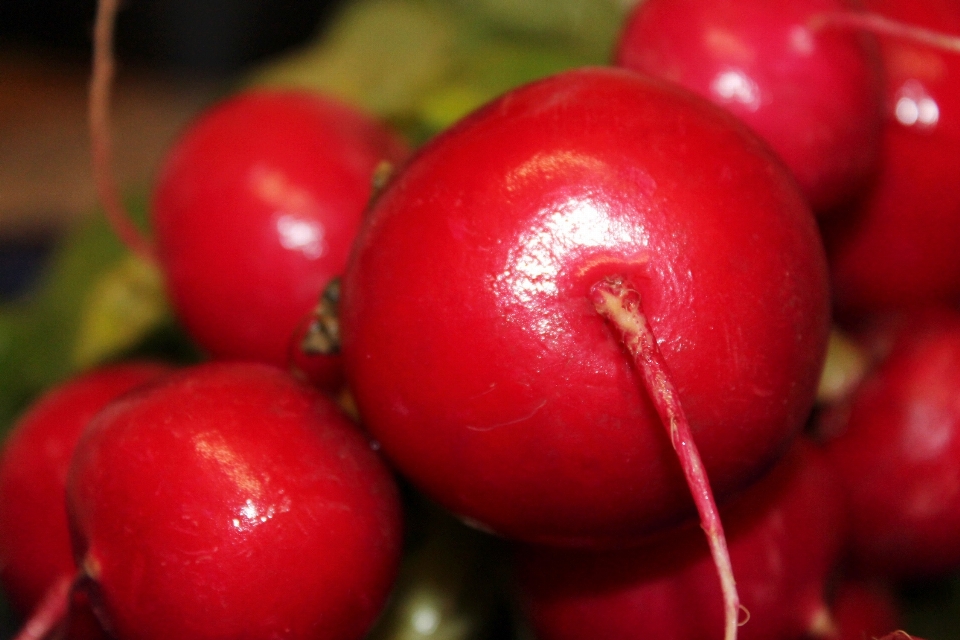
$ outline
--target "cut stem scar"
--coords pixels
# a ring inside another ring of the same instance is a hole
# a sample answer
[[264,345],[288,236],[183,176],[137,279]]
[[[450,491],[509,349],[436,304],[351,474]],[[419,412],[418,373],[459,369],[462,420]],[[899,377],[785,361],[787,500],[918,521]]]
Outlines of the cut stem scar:
[[858,29],[878,35],[882,35],[926,45],[949,52],[960,53],[960,39],[957,35],[939,32],[929,29],[901,22],[876,13],[860,11],[838,11],[819,13],[811,17],[808,23],[809,28],[815,31],[828,27],[842,27]]
[[712,491],[688,422],[658,346],[642,308],[640,293],[621,276],[613,276],[596,283],[591,289],[590,296],[597,312],[606,319],[618,330],[621,339],[642,376],[647,391],[667,431],[684,473],[700,518],[719,577],[724,601],[725,623],[724,640],[736,640],[740,605],[729,554],[722,525]]
[[130,250],[149,262],[156,262],[155,252],[152,244],[132,221],[119,193],[112,169],[112,137],[110,127],[110,97],[115,65],[113,54],[114,27],[119,0],[99,0],[94,30],[93,64],[88,97],[88,123],[90,135],[92,170],[97,193],[109,224],[124,245]]

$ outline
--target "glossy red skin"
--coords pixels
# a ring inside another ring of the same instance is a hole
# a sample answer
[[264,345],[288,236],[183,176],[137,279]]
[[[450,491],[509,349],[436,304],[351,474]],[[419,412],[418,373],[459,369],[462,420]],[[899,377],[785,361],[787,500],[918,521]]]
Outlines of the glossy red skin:
[[20,417],[7,439],[0,460],[0,579],[9,600],[19,614],[25,616],[30,613],[57,579],[76,572],[67,523],[64,494],[70,458],[83,430],[96,413],[115,398],[169,371],[169,367],[155,363],[141,362],[108,366],[82,374],[49,390]]
[[[254,360],[290,367],[299,346],[296,337],[329,281],[341,273],[371,193],[373,171],[381,161],[397,162],[407,154],[406,145],[386,127],[356,109],[322,96],[305,92],[260,90],[240,93],[209,109],[183,133],[166,158],[154,190],[152,218],[160,260],[177,314],[193,338],[215,358]],[[342,380],[339,358],[333,356],[297,357],[294,363],[321,386],[333,388]]]
[[87,567],[91,599],[106,628],[121,639],[181,638],[358,640],[381,609],[394,578],[401,547],[401,513],[394,480],[367,440],[326,397],[268,365],[223,363],[203,365],[170,378],[143,393],[131,395],[98,416],[79,443],[68,479],[68,505],[78,565]]
[[372,208],[343,280],[341,319],[344,359],[349,381],[366,424],[401,471],[437,501],[477,526],[523,540],[578,545],[622,544],[691,515],[693,506],[675,455],[637,373],[614,332],[595,311],[587,296],[591,285],[607,275],[624,274],[635,282],[688,416],[715,490],[723,496],[753,480],[784,452],[810,408],[827,336],[828,304],[824,258],[813,219],[791,179],[758,142],[727,115],[690,94],[622,69],[576,70],[512,91],[433,141],[394,180]]
[[615,51],[616,64],[673,81],[705,97],[736,115],[772,146],[794,174],[816,212],[828,212],[851,200],[874,172],[877,163],[882,112],[882,82],[877,52],[862,35],[848,28],[813,30],[808,25],[815,14],[851,10],[847,0],[794,0],[787,2],[756,0],[646,0],[629,16]]
[[[960,300],[960,191],[956,167],[960,165],[960,56],[900,39],[881,38],[887,85],[880,168],[872,190],[856,211],[824,229],[831,258],[833,285],[837,306],[847,316],[908,307],[939,301]],[[915,2],[908,0],[868,0],[865,7],[895,19],[949,33],[960,33],[960,5],[946,0]],[[895,115],[900,100],[907,106],[914,104],[936,105],[938,117],[935,124],[902,124]]]
[[[695,526],[650,547],[603,554],[572,553],[559,550],[527,548],[516,552],[522,606],[538,640],[633,640],[639,637],[661,640],[707,640],[723,638],[722,600],[716,569],[701,531]],[[742,640],[800,639],[817,616],[826,609],[827,582],[841,554],[845,522],[842,499],[828,464],[814,448],[797,449],[771,473],[723,512],[732,565],[742,605],[749,611],[749,621],[738,630]]]
[[848,403],[835,408],[823,418],[838,435],[827,443],[827,450],[850,498],[852,527],[850,550],[855,562],[863,571],[901,578],[917,578],[943,574],[960,567],[960,492],[956,481],[960,472],[960,314],[952,313],[948,322],[943,314],[918,316],[914,322],[905,322],[886,360],[861,384]]

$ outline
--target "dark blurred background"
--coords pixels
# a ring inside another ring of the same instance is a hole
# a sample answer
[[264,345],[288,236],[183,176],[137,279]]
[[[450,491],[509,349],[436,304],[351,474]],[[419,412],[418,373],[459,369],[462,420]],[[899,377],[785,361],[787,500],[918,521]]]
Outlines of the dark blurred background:
[[[53,239],[69,224],[96,209],[86,130],[86,85],[88,80],[92,29],[96,8],[96,0],[0,0],[0,302],[12,299],[28,289]],[[112,108],[117,178],[127,190],[145,192],[164,150],[188,120],[221,93],[252,64],[316,38],[340,3],[336,0],[129,0],[121,4],[116,33],[116,48],[119,65]]]
[[[122,5],[117,28],[117,49],[121,56],[158,67],[206,73],[220,74],[234,72],[255,61],[305,41],[315,33],[337,4],[336,0],[129,0]],[[96,4],[94,0],[0,0],[0,37],[5,41],[56,48],[63,55],[86,55],[90,46],[90,35]]]

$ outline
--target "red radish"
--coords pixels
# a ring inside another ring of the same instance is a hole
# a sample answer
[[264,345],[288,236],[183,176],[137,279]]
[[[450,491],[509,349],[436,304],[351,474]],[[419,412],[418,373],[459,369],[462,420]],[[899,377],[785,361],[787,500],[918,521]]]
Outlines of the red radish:
[[344,277],[341,308],[344,359],[360,412],[386,452],[417,485],[454,512],[498,533],[531,541],[591,546],[624,543],[691,515],[691,498],[665,430],[620,340],[594,309],[588,293],[596,282],[618,273],[634,280],[717,492],[724,496],[758,478],[786,448],[810,410],[829,330],[824,258],[814,221],[793,183],[765,148],[729,117],[691,95],[623,70],[597,68],[573,71],[512,91],[432,141],[391,183],[373,206]]
[[[960,164],[960,54],[906,39],[881,37],[882,51],[887,80],[886,109],[879,174],[868,197],[850,219],[838,220],[826,229],[837,304],[846,315],[898,308],[937,301],[955,301],[960,298],[960,197],[956,169]],[[960,34],[960,4],[947,0],[868,0],[865,4],[869,9],[912,24]]]
[[400,505],[393,478],[363,436],[326,397],[268,365],[217,363],[192,368],[112,404],[90,424],[75,452],[67,484],[68,507],[80,579],[106,629],[121,639],[274,638],[325,640],[357,640],[367,631],[384,603],[396,571],[401,547]]
[[328,390],[336,390],[342,381],[339,359],[330,355],[305,354],[299,341],[324,288],[341,272],[371,192],[377,169],[403,159],[409,153],[406,143],[390,129],[350,105],[308,91],[254,90],[239,93],[210,108],[186,130],[169,152],[155,188],[152,216],[157,246],[131,223],[112,175],[109,106],[114,63],[112,49],[118,0],[98,0],[89,105],[92,157],[97,191],[111,225],[128,247],[150,261],[159,260],[178,316],[199,345],[216,358],[262,361],[294,369]]
[[83,430],[94,415],[111,400],[169,371],[166,365],[145,362],[113,365],[85,373],[49,390],[18,420],[6,441],[0,461],[0,577],[6,594],[16,611],[25,616],[35,609],[51,587],[62,577],[71,578],[75,572],[66,515],[64,491],[70,458]]
[[628,19],[615,51],[616,64],[679,83],[729,110],[765,139],[793,172],[816,211],[830,211],[851,200],[872,175],[877,161],[882,110],[882,90],[880,66],[876,51],[860,32],[849,29],[815,29],[814,17],[851,10],[849,0],[811,0],[773,3],[766,0],[647,0],[639,4]]
[[828,319],[825,260],[813,218],[791,179],[763,146],[731,117],[686,92],[620,69],[585,69],[562,74],[508,93],[431,142],[376,200],[344,276],[341,306],[344,360],[361,415],[400,469],[438,502],[480,527],[524,540],[583,546],[622,544],[688,517],[694,502],[713,551],[725,598],[727,639],[736,636],[737,597],[709,479],[722,496],[741,488],[771,466],[796,434],[812,404],[827,339]]
[[825,444],[849,497],[852,526],[851,551],[859,568],[873,573],[912,578],[942,574],[960,568],[960,488],[957,483],[960,468],[960,312],[915,314],[911,321],[900,324],[891,352],[872,374],[868,375],[847,403],[833,408],[823,416],[828,436],[839,433]]
[[[669,535],[656,544],[632,550],[596,554],[524,547],[517,552],[521,599],[537,640],[632,640],[639,637],[661,640],[706,640],[720,637],[720,598],[711,558],[699,532],[691,528],[682,533]],[[741,638],[761,640],[799,638],[827,613],[827,584],[841,553],[844,529],[843,499],[827,462],[817,450],[805,445],[794,450],[774,471],[723,511],[731,553],[746,620],[740,630]]]
[[[204,113],[182,136],[167,157],[156,186],[152,215],[159,257],[178,316],[198,343],[216,358],[250,359],[285,366],[299,346],[292,342],[330,280],[341,273],[371,191],[374,170],[382,161],[397,162],[406,154],[405,144],[385,127],[351,107],[317,95],[291,91],[253,91],[237,94]],[[325,387],[335,386],[339,378],[339,358],[317,355],[315,360],[297,362]]]

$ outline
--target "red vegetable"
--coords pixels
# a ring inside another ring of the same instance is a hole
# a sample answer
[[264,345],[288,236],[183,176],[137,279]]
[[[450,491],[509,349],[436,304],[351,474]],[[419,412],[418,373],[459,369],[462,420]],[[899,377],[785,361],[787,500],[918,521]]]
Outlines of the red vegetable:
[[69,461],[82,432],[94,415],[113,399],[169,371],[166,366],[152,363],[133,363],[110,366],[88,372],[48,390],[16,423],[6,441],[0,461],[0,576],[6,596],[19,614],[25,616],[32,612],[59,579],[72,577],[75,571],[66,516],[64,494]]
[[898,324],[889,355],[862,383],[847,403],[834,408],[822,418],[828,440],[826,449],[849,496],[852,525],[851,553],[862,570],[898,577],[921,577],[942,574],[960,568],[960,489],[957,482],[960,474],[960,314],[953,311],[918,314]]
[[[960,54],[906,39],[881,36],[883,60],[887,83],[880,169],[869,195],[853,214],[838,220],[826,229],[836,302],[846,316],[902,308],[938,301],[952,303],[960,298],[960,196],[956,168],[960,163]],[[960,5],[949,0],[867,0],[867,8],[907,23],[960,34]]]
[[882,87],[879,57],[860,32],[846,28],[815,27],[815,18],[851,9],[847,0],[806,0],[802,2],[770,2],[766,0],[647,0],[639,4],[628,19],[616,49],[616,64],[679,83],[732,112],[766,140],[791,170],[816,211],[828,211],[850,202],[867,183],[877,164],[882,109]]
[[[167,156],[155,189],[152,216],[159,258],[177,314],[196,341],[214,357],[263,361],[286,368],[299,347],[295,339],[328,282],[341,273],[371,191],[374,170],[381,161],[397,162],[406,155],[406,145],[392,132],[354,108],[315,94],[292,91],[251,91],[235,95],[203,114],[183,135]],[[321,385],[334,388],[341,379],[339,359],[331,355],[296,361]]]
[[[538,640],[631,640],[640,637],[662,640],[705,640],[721,637],[721,613],[719,591],[712,562],[699,530],[692,529],[666,535],[662,541],[639,549],[598,554],[531,548],[516,551],[522,603]],[[761,640],[799,638],[827,613],[826,593],[828,581],[841,554],[845,524],[843,499],[829,465],[821,453],[806,445],[796,449],[776,469],[723,512],[733,565],[746,621],[740,629],[740,638]]]
[[608,276],[621,275],[634,281],[716,491],[725,496],[754,480],[784,452],[810,410],[827,338],[828,308],[824,257],[814,220],[791,179],[760,143],[728,115],[688,94],[620,69],[585,69],[562,74],[508,93],[428,144],[386,188],[369,213],[343,280],[341,320],[345,366],[362,416],[388,455],[417,486],[462,517],[496,532],[525,540],[590,546],[623,543],[690,516],[692,500],[663,425],[620,340],[593,307],[590,288]]
[[355,640],[361,638],[380,611],[394,578],[400,552],[400,509],[394,481],[367,441],[327,398],[268,365],[222,364],[198,366],[121,400],[97,416],[77,446],[66,487],[69,516],[81,581],[106,629],[118,637],[144,639],[273,638],[324,640]]

